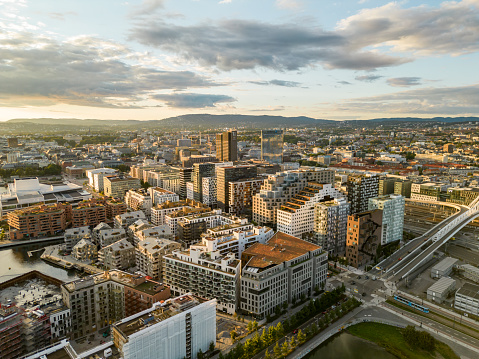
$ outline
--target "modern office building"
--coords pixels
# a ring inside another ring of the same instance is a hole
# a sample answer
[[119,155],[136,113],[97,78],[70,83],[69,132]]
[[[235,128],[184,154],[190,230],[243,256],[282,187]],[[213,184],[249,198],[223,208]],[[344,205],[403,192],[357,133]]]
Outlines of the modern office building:
[[214,177],[216,168],[215,163],[194,163],[193,166],[193,199],[196,201],[203,202],[203,192],[202,194],[203,186],[203,178],[208,177]]
[[191,167],[182,167],[177,170],[179,170],[180,184],[180,192],[179,194],[181,199],[183,200],[187,198],[187,191],[186,184],[187,182],[191,182],[193,178],[193,168]]
[[136,253],[136,264],[139,271],[144,274],[156,279],[159,279],[163,277],[164,261],[164,256],[173,252],[173,251],[181,248],[181,244],[175,241],[163,238],[148,237],[141,241],[137,244]]
[[117,174],[118,170],[110,168],[100,168],[98,169],[91,169],[86,171],[86,174],[88,178],[89,182],[89,186],[95,190],[97,192],[103,192],[104,190],[104,177],[108,175],[112,175]]
[[214,252],[203,252],[201,248],[191,248],[184,251],[176,251],[164,257],[165,262],[164,277],[165,283],[170,286],[170,289],[173,295],[181,295],[187,293],[192,293],[200,297],[208,299],[216,299],[217,303],[217,309],[232,315],[236,313],[239,297],[238,293],[240,281],[241,263],[232,252],[223,256],[218,251]]
[[313,227],[315,243],[320,246],[332,256],[344,255],[346,247],[347,227],[348,218],[350,211],[350,205],[345,198],[335,198],[334,200],[317,203],[314,206],[314,225]]
[[304,233],[312,233],[314,228],[315,206],[316,203],[328,201],[343,195],[330,184],[321,184],[310,182],[299,193],[294,196],[277,210],[277,227],[279,231],[295,237],[301,238]]
[[237,131],[227,131],[216,135],[216,156],[218,160],[222,162],[227,161],[238,161],[237,148]]
[[260,190],[265,180],[264,176],[259,178],[245,179],[229,182],[229,198],[228,202],[229,212],[230,213],[238,215],[245,215],[251,218],[252,216],[252,204],[253,198]]
[[375,210],[362,212],[353,214],[348,217],[346,251],[346,258],[351,266],[358,268],[371,262],[373,258],[377,255],[377,250],[382,241],[382,211],[378,209]]
[[272,164],[281,164],[283,161],[283,130],[277,129],[273,130],[261,130],[261,158],[262,160]]
[[379,183],[379,179],[378,175],[367,174],[367,175],[348,175],[347,185],[348,199],[351,205],[351,212],[352,214],[360,212],[368,211],[368,204],[369,198],[376,197],[378,196]]
[[268,176],[260,190],[253,198],[253,221],[261,225],[266,225],[270,227],[276,228],[277,218],[277,210],[294,196],[304,189],[309,182],[313,182],[323,184],[334,184],[335,172],[331,170],[317,169],[319,170],[294,170],[277,173]]
[[303,295],[307,297],[311,295],[315,289],[323,288],[325,284],[327,275],[327,254],[318,246],[311,243],[278,231],[266,244],[256,243],[242,252],[241,259],[243,266],[241,280],[241,297],[240,302],[241,310],[245,313],[249,313],[255,317],[261,319],[275,312],[275,308],[282,305],[286,302],[291,303],[295,299],[299,299]]
[[216,177],[203,177],[202,180],[202,191],[203,199],[202,203],[212,208],[216,207],[217,203],[217,181]]
[[124,198],[126,192],[132,189],[138,189],[141,187],[139,179],[128,176],[122,175],[109,175],[104,177],[104,192],[105,196],[116,198]]
[[410,198],[411,196],[411,191],[412,181],[408,180],[399,180],[395,182],[394,187],[394,194],[399,195],[400,195],[406,198]]
[[403,196],[391,194],[393,195],[387,195],[371,198],[369,199],[368,206],[368,210],[380,209],[383,212],[382,217],[382,230],[381,243],[383,246],[392,242],[401,241],[403,238],[404,214],[405,208],[405,200]]
[[229,193],[230,187],[229,182],[233,182],[238,181],[244,179],[257,178],[257,166],[253,165],[238,165],[236,166],[232,166],[218,167],[216,172],[217,178],[217,204],[219,208],[223,210],[223,212],[228,213],[230,212],[229,204],[229,200],[230,196]]
[[196,359],[199,351],[206,352],[211,342],[216,343],[216,300],[206,301],[188,294],[157,304],[151,308],[135,315],[121,320],[112,326],[113,341],[123,359],[155,359],[159,358],[178,359]]
[[390,178],[382,178],[380,179],[379,180],[379,185],[378,194],[379,196],[386,195],[394,193],[396,179]]

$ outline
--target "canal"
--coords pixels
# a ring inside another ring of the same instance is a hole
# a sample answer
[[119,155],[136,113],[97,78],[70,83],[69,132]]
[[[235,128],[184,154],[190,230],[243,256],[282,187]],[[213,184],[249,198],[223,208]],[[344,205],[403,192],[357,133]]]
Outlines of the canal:
[[[40,258],[42,251],[33,252],[31,258],[28,254],[29,251],[34,251],[45,247],[47,244],[29,244],[8,249],[0,250],[0,283],[4,282],[16,276],[35,270],[39,271],[45,274],[64,281],[70,281],[78,278],[76,270],[66,270],[60,267],[55,266],[44,261]],[[61,243],[61,240],[57,242],[50,242],[49,245]]]
[[334,337],[320,346],[303,358],[308,359],[335,359],[339,358],[344,359],[396,359],[395,356],[387,352],[382,348],[375,344],[352,335],[346,332],[342,332],[342,333]]

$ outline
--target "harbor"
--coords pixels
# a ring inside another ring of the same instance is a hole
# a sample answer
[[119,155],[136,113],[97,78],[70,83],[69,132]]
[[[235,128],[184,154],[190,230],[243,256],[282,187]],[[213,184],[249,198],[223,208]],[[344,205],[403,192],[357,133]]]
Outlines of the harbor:
[[77,260],[70,255],[66,255],[62,254],[63,245],[53,245],[44,248],[44,252],[41,256],[41,259],[65,269],[70,270],[74,269],[89,274],[96,274],[104,271],[94,266]]

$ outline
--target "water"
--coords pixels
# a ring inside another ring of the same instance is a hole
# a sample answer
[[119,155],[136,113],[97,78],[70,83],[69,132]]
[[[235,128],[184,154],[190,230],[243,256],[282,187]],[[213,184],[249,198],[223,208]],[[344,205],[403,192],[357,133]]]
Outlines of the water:
[[386,351],[382,348],[372,343],[352,335],[346,332],[344,332],[322,345],[305,357],[305,359],[339,359],[337,358],[346,359],[396,359],[396,357]]
[[36,244],[20,246],[8,249],[0,250],[0,283],[11,279],[16,276],[35,270],[63,281],[70,281],[78,278],[76,270],[66,270],[43,261],[40,257],[43,251],[34,252],[32,257],[28,257],[28,251],[43,248],[47,245],[51,245],[57,242],[50,242],[47,244]]

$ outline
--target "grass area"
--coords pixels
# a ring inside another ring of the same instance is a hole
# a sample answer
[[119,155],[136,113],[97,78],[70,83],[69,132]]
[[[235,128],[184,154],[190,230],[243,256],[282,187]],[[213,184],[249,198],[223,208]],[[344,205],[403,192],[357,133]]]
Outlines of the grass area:
[[[411,348],[406,342],[401,332],[401,329],[396,327],[378,323],[361,323],[350,327],[346,330],[353,335],[375,343],[384,348],[393,355],[401,359],[427,359],[436,358],[438,354],[433,354],[426,351]],[[459,359],[459,356],[456,355],[449,346],[444,343],[436,341],[436,353],[440,354],[445,359]]]

